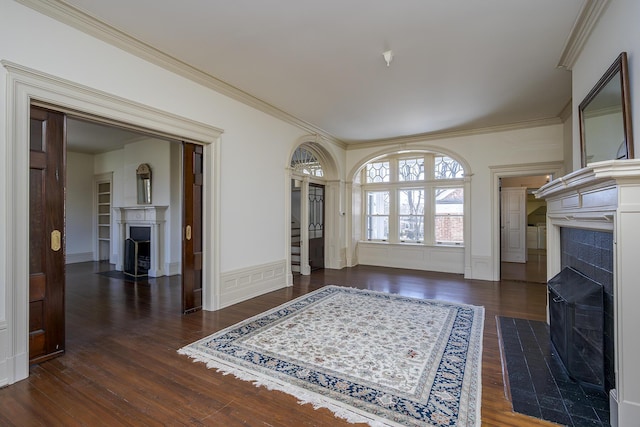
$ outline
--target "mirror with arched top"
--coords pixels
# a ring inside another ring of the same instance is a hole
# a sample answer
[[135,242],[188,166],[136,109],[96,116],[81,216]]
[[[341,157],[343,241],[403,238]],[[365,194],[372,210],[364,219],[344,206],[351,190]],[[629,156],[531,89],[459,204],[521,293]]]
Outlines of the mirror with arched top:
[[627,57],[626,52],[622,52],[585,98],[579,106],[581,154],[582,168],[590,163],[608,160],[625,159],[633,158],[633,147],[628,74]]
[[137,180],[137,204],[151,204],[151,169],[149,165],[145,163],[140,164],[136,170]]

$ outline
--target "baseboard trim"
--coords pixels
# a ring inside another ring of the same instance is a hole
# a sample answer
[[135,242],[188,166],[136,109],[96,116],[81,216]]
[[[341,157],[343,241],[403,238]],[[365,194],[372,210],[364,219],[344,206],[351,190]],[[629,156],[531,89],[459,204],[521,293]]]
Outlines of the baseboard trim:
[[75,263],[88,262],[94,261],[93,252],[86,252],[82,253],[77,253],[71,254],[67,253],[65,254],[66,260],[66,264],[71,264]]

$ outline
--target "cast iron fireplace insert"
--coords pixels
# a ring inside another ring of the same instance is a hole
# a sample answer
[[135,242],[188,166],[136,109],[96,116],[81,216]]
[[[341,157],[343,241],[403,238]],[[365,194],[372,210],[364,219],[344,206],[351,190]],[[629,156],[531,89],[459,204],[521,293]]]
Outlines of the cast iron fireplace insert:
[[148,275],[148,271],[150,267],[150,227],[130,227],[130,238],[125,239],[124,256],[124,264],[123,269],[125,274],[134,277],[143,277]]
[[582,384],[604,390],[605,364],[603,355],[604,341],[604,307],[603,286],[574,269],[566,266],[561,272],[548,281],[549,298],[550,332],[551,340],[555,347],[570,376]]

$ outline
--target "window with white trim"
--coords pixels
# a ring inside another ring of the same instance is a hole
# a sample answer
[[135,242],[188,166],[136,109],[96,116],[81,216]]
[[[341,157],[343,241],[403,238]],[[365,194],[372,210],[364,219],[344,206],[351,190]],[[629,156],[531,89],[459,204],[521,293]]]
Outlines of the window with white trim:
[[368,241],[383,241],[395,243],[458,245],[464,244],[464,170],[461,164],[451,157],[437,153],[425,153],[395,154],[373,160],[364,166],[359,180],[362,184],[364,217],[363,234]]
[[299,146],[292,155],[291,164],[291,168],[295,171],[307,175],[318,177],[324,177],[322,166],[313,152],[302,146]]

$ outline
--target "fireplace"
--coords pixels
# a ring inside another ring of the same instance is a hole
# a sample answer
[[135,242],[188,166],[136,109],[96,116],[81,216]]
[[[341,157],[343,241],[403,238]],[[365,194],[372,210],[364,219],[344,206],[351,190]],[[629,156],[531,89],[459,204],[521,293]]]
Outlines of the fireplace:
[[605,366],[603,353],[604,345],[603,286],[570,267],[565,267],[561,272],[548,281],[549,302],[549,320],[551,340],[571,378],[581,383],[605,391]]
[[151,258],[150,244],[151,234],[151,227],[131,226],[129,230],[130,237],[125,240],[124,249],[124,263],[123,270],[125,274],[136,278],[148,276],[148,272],[150,268]]
[[[637,325],[640,320],[640,311],[637,306],[640,299],[640,287],[638,283],[640,275],[640,261],[637,255],[640,249],[640,159],[597,162],[546,184],[535,195],[547,201],[547,277],[552,278],[569,268],[588,279],[584,287],[591,288],[591,281],[602,286],[602,315],[596,315],[599,310],[590,305],[574,304],[579,310],[567,316],[574,317],[574,330],[576,322],[594,342],[602,321],[602,337],[603,389],[609,392],[611,426],[637,425],[640,415],[640,364],[636,363],[640,355],[640,336]],[[555,306],[554,298],[562,299],[550,292],[548,305],[550,329],[555,329],[554,318],[558,317],[559,306]],[[596,298],[598,290],[587,298]]]
[[[133,268],[139,272],[143,270],[147,270],[145,274],[151,277],[165,276],[164,249],[165,242],[164,238],[165,216],[168,206],[134,206],[132,207],[120,207],[114,208],[114,217],[119,227],[119,245],[120,249],[115,269],[121,271],[129,270],[130,275]],[[128,258],[137,251],[136,262]]]

